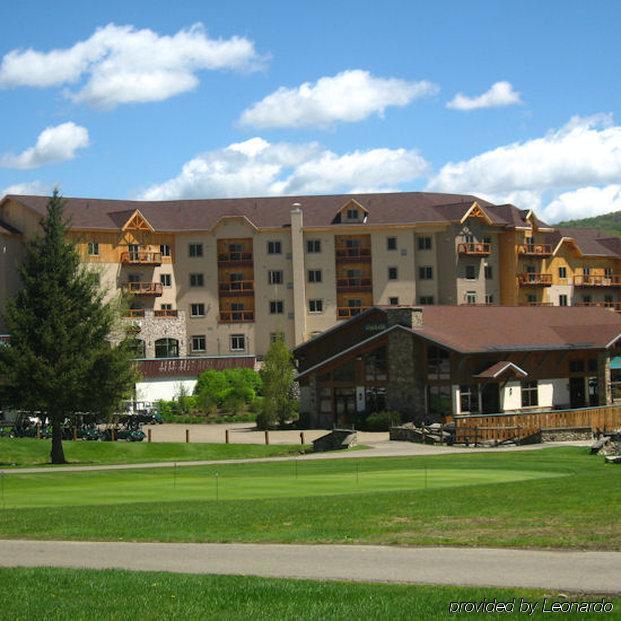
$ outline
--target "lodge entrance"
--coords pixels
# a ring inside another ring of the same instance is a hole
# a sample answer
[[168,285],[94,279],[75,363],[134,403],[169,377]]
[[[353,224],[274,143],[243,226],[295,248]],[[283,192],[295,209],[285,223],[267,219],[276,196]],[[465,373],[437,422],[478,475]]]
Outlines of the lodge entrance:
[[585,377],[571,377],[569,381],[570,403],[570,408],[575,408],[584,407],[586,404]]
[[481,408],[483,414],[491,414],[500,412],[500,408],[499,385],[495,383],[488,383],[483,386],[481,392]]
[[353,388],[334,388],[334,402],[335,422],[337,427],[350,427],[355,419],[356,411],[356,390]]

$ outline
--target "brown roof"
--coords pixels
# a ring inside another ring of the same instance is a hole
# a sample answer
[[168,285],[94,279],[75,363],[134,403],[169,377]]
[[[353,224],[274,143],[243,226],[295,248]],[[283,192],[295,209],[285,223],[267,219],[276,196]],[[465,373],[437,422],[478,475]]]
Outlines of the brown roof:
[[[152,226],[159,231],[211,230],[223,216],[245,216],[257,227],[282,227],[290,225],[290,213],[293,203],[300,203],[303,211],[305,226],[327,226],[331,225],[339,209],[353,198],[368,211],[367,224],[404,224],[459,221],[475,200],[488,213],[493,223],[507,226],[521,220],[522,212],[512,205],[505,205],[499,208],[477,196],[420,192],[398,192],[392,193],[303,196],[162,201],[142,201],[72,198],[66,198],[66,211],[74,228],[116,230],[124,224],[135,209],[139,209]],[[10,195],[6,197],[15,200],[42,215],[46,213],[48,198],[39,196]]]
[[528,373],[514,363],[509,361],[499,361],[474,376],[474,377],[486,379],[494,379],[508,372],[514,375],[526,377]]
[[611,236],[609,232],[594,229],[572,228],[561,227],[553,233],[549,235],[549,243],[556,245],[564,237],[574,239],[582,254],[588,256],[611,256],[616,257],[621,254],[621,238],[616,236]]
[[14,227],[6,223],[0,221],[0,235],[8,235],[6,236],[15,235],[21,235],[20,231]]
[[523,350],[572,349],[604,348],[621,333],[621,316],[607,309],[596,307],[531,307],[473,306],[464,305],[460,306],[426,306],[423,313],[423,326],[413,330],[416,334],[460,352],[499,352]]

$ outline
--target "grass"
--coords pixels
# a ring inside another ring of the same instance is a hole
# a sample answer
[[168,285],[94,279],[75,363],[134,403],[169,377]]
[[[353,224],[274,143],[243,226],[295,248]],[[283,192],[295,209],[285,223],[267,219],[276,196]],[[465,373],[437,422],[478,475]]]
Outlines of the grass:
[[[149,443],[145,442],[135,443],[119,441],[114,442],[63,441],[67,461],[72,465],[94,465],[128,463],[171,462],[202,460],[217,460],[296,455],[309,450],[309,446],[291,445],[219,444],[203,443]],[[51,440],[28,438],[0,438],[0,467],[15,466],[19,467],[49,465],[49,459]]]
[[[449,614],[450,602],[491,600],[495,597],[504,602],[515,599],[518,609],[521,597],[531,602],[540,601],[540,610],[545,596],[550,601],[567,601],[565,595],[545,593],[541,590],[495,589],[485,588],[375,584],[258,578],[254,577],[214,576],[109,570],[38,569],[0,569],[0,580],[3,592],[2,616],[15,621],[36,619],[115,620],[195,619],[210,620],[280,619],[301,620],[375,619],[380,620],[455,619],[457,615]],[[580,619],[619,618],[620,598],[604,598],[614,605],[615,612],[607,614],[581,614]],[[465,614],[470,619],[506,619],[523,618],[525,614],[515,613],[511,614]],[[589,601],[601,601],[601,597],[589,596],[575,599]],[[536,614],[530,619],[547,618]]]
[[[586,449],[569,447],[507,453],[479,453],[407,458],[386,458],[233,464],[218,466],[218,501],[216,497],[216,468],[208,467],[140,471],[36,474],[4,475],[5,510],[0,509],[0,537],[9,538],[99,540],[249,542],[363,543],[414,545],[447,545],[621,550],[621,517],[615,507],[621,506],[621,469],[589,454]],[[157,501],[149,500],[156,489]]]

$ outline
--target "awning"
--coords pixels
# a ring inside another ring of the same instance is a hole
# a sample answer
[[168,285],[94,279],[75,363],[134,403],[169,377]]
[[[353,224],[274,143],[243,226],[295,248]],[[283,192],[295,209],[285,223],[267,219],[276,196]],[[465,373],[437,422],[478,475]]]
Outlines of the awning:
[[486,369],[475,375],[472,377],[489,380],[497,379],[503,375],[508,374],[523,378],[528,376],[527,372],[510,361],[499,361]]
[[615,357],[611,357],[610,366],[611,369],[621,369],[621,356],[613,356]]

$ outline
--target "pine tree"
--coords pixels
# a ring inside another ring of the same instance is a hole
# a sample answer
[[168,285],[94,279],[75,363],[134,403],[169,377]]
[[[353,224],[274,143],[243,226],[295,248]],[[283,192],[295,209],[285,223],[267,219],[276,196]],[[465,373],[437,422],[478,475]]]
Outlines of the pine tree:
[[40,412],[50,420],[52,429],[51,463],[65,463],[62,441],[62,425],[81,411],[107,416],[116,410],[133,385],[135,374],[129,338],[120,332],[115,345],[110,338],[119,330],[115,303],[104,301],[97,274],[82,265],[74,243],[68,239],[68,224],[65,220],[63,200],[56,189],[48,204],[47,217],[41,221],[42,234],[25,244],[25,256],[20,268],[21,288],[14,299],[6,302],[5,319],[10,337],[9,345],[0,349],[0,375],[3,379],[5,400],[13,407],[33,412]]
[[277,420],[282,425],[291,417],[295,409],[295,400],[292,395],[295,370],[293,364],[293,355],[287,347],[283,338],[276,338],[271,344],[269,350],[265,356],[263,366],[260,373],[263,384],[263,391],[264,397],[261,424],[266,427]]

